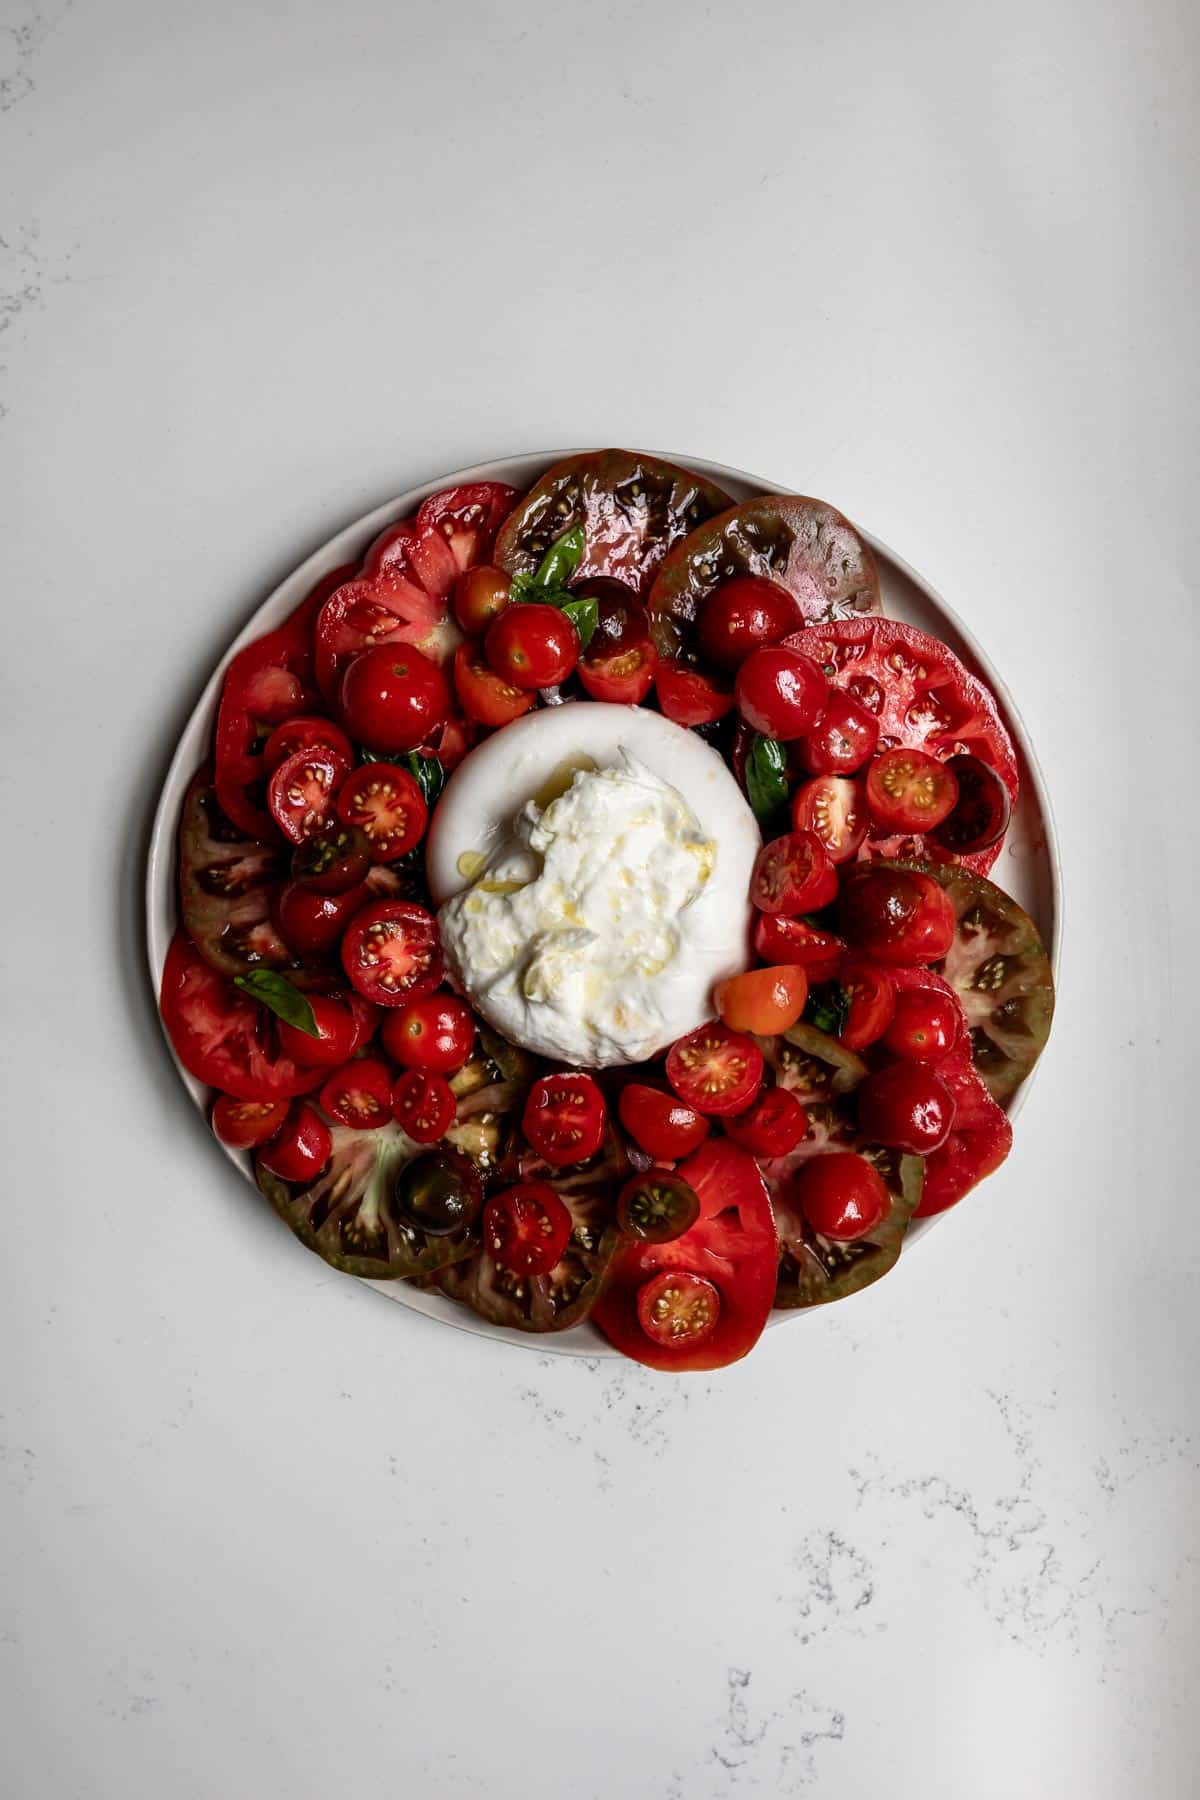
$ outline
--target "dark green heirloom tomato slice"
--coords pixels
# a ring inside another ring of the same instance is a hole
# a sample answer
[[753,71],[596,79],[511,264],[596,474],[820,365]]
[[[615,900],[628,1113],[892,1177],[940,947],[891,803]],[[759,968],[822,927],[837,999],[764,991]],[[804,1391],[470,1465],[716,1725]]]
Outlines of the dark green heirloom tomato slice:
[[993,1098],[1003,1105],[1033,1068],[1047,1040],[1053,1017],[1055,994],[1049,958],[1030,915],[990,880],[958,865],[915,862],[889,865],[921,871],[937,879],[950,897],[958,923],[954,942],[937,972],[953,987],[966,1016],[976,1068]]
[[623,1147],[611,1135],[592,1165],[564,1176],[527,1150],[506,1160],[497,1184],[526,1179],[547,1180],[555,1188],[571,1216],[571,1237],[560,1261],[547,1275],[517,1275],[499,1267],[484,1249],[440,1272],[437,1283],[444,1293],[496,1324],[534,1333],[562,1331],[582,1321],[591,1310],[623,1240],[615,1220],[615,1197],[629,1168]]
[[723,512],[693,532],[666,557],[647,599],[656,646],[663,657],[673,657],[690,646],[700,607],[715,589],[734,576],[751,575],[769,580],[791,592],[797,603],[797,627],[828,619],[882,610],[874,555],[850,522],[836,508],[813,498],[786,495],[759,497]]
[[607,577],[621,581],[635,593],[643,594],[668,550],[701,523],[730,504],[730,496],[705,478],[669,463],[641,453],[612,449],[566,458],[546,472],[508,519],[496,539],[496,561],[511,574],[535,571],[553,542],[576,524],[582,524],[586,541],[585,555],[572,576],[572,585],[588,577]]
[[350,1275],[384,1281],[431,1275],[448,1264],[470,1255],[479,1238],[474,1225],[435,1235],[422,1228],[404,1206],[399,1175],[420,1150],[395,1124],[366,1132],[335,1125],[332,1129],[332,1155],[321,1175],[307,1187],[297,1187],[274,1176],[256,1158],[256,1179],[267,1200],[305,1246],[335,1268]]
[[233,976],[264,968],[284,973],[298,986],[306,986],[316,978],[316,966],[295,955],[277,932],[270,915],[271,900],[287,872],[287,848],[269,846],[249,838],[231,822],[218,804],[211,769],[204,767],[195,775],[183,803],[179,844],[181,906],[183,927],[205,960],[221,973]]
[[[791,1089],[804,1104],[810,1127],[804,1141],[785,1157],[763,1161],[760,1165],[772,1197],[780,1248],[775,1304],[779,1308],[808,1307],[839,1299],[866,1287],[887,1273],[898,1259],[905,1234],[922,1196],[924,1160],[865,1142],[857,1126],[852,1092],[867,1072],[867,1065],[825,1034],[804,1024],[792,1028],[784,1038],[760,1041],[780,1085]],[[879,1172],[888,1191],[890,1206],[878,1225],[860,1239],[838,1243],[816,1234],[791,1197],[793,1175],[813,1155],[846,1149],[864,1156]]]

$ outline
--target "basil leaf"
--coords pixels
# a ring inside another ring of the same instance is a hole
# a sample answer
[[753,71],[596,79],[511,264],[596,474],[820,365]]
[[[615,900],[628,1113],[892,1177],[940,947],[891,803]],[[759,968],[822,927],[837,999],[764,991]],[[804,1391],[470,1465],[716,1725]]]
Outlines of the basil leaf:
[[574,624],[579,635],[582,650],[586,650],[597,627],[598,621],[598,601],[593,597],[576,597],[564,600],[561,604],[561,610]]
[[432,809],[445,784],[446,777],[444,768],[437,757],[422,755],[412,750],[402,760],[417,781],[428,808]]
[[540,564],[533,578],[533,585],[540,589],[563,589],[582,560],[586,547],[586,538],[582,525],[577,524],[564,533],[553,543]]
[[823,987],[811,997],[803,1016],[817,1029],[831,1036],[839,1037],[846,1024],[851,1002],[849,993],[836,982]]
[[284,976],[270,970],[253,970],[247,974],[233,978],[236,985],[287,1023],[315,1040],[320,1035],[312,1008],[307,998]]
[[511,579],[508,600],[510,604],[528,597],[536,582],[536,575],[529,571],[518,571]]
[[786,801],[788,794],[786,767],[786,752],[782,744],[771,738],[756,734],[745,762],[745,780],[748,799],[757,818],[761,820],[767,818]]

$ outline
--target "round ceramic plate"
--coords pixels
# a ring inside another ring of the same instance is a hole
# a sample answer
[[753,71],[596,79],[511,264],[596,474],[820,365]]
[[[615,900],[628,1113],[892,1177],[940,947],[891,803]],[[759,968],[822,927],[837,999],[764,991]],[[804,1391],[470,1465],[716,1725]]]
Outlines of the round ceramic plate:
[[[165,956],[178,922],[176,887],[176,837],[183,798],[191,776],[208,754],[214,731],[222,677],[229,659],[249,641],[278,625],[331,569],[358,560],[383,527],[413,512],[422,499],[445,487],[492,479],[526,490],[554,463],[574,451],[499,460],[446,474],[409,490],[345,528],[310,557],[265,600],[218,661],[198,703],[182,733],[159,800],[151,836],[146,885],[147,941],[150,972],[157,996]],[[930,585],[882,543],[863,530],[877,557],[885,615],[908,622],[942,639],[989,683],[1005,716],[1021,759],[1021,794],[1003,851],[992,873],[995,881],[1025,907],[1038,925],[1057,976],[1061,904],[1059,852],[1043,780],[1030,741],[1004,683],[970,633]],[[528,1334],[492,1325],[435,1291],[421,1291],[404,1282],[368,1284],[395,1301],[461,1329],[543,1351],[591,1356],[619,1354],[588,1324],[562,1334]],[[669,456],[669,460],[709,476],[739,501],[758,494],[797,491],[730,467],[687,456]],[[181,1077],[199,1110],[207,1112],[208,1090],[178,1065]],[[259,1204],[249,1154],[226,1149],[213,1140],[245,1175]],[[907,1249],[938,1220],[919,1221],[908,1234]],[[771,1324],[807,1316],[803,1310],[775,1312]],[[1030,1090],[1028,1080],[1007,1108],[1014,1115]]]

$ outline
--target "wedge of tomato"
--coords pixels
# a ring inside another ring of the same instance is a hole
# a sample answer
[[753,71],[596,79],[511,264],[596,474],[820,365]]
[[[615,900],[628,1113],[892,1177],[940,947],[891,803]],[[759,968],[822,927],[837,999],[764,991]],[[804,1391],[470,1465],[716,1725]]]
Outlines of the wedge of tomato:
[[592,1315],[597,1325],[620,1351],[638,1361],[660,1370],[716,1369],[743,1358],[762,1334],[775,1294],[778,1248],[774,1220],[766,1185],[753,1156],[725,1140],[708,1140],[676,1172],[696,1192],[700,1217],[684,1235],[666,1243],[633,1243],[621,1252]]
[[[914,627],[879,617],[841,618],[809,627],[785,641],[821,664],[832,687],[847,691],[879,724],[878,754],[900,747],[923,752],[942,762],[969,754],[987,764],[1000,778],[1015,806],[1020,780],[1012,741],[992,694],[943,642]],[[985,875],[1001,851],[999,838],[978,852],[957,858],[931,835],[890,835],[878,824],[870,830],[860,856],[927,856],[932,862],[952,861]],[[869,782],[872,763],[860,770],[860,777]]]
[[160,1011],[169,1039],[182,1065],[197,1079],[239,1100],[264,1101],[289,1098],[315,1089],[322,1081],[321,1069],[303,1068],[280,1050],[275,1017],[210,966],[180,931],[167,951],[160,991]]

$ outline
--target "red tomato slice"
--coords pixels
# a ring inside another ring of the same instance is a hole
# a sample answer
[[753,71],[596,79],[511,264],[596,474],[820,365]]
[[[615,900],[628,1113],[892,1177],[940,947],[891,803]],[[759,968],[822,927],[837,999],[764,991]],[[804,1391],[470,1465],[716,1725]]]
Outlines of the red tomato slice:
[[264,771],[269,776],[283,762],[299,751],[323,747],[339,754],[349,767],[355,762],[353,746],[345,731],[333,721],[316,715],[299,715],[278,726],[268,739],[263,753]]
[[836,978],[846,951],[846,945],[842,939],[811,924],[805,919],[759,913],[754,926],[754,950],[763,962],[771,964],[797,964],[805,969],[810,987]]
[[759,851],[751,876],[750,899],[754,907],[764,913],[793,917],[820,910],[832,902],[838,893],[837,874],[825,846],[811,830],[797,830],[773,839]]
[[[778,1251],[774,1221],[765,1183],[753,1156],[724,1140],[708,1140],[678,1168],[677,1174],[694,1189],[701,1209],[695,1226],[670,1243],[634,1243],[621,1253],[591,1316],[617,1349],[640,1362],[661,1370],[716,1369],[740,1359],[752,1348],[765,1326],[774,1299]],[[670,1284],[656,1280],[664,1270],[712,1284],[720,1300],[715,1323],[711,1321],[711,1299],[683,1281],[661,1315],[666,1343],[646,1331],[639,1317],[639,1301],[653,1314]],[[687,1330],[688,1295],[706,1302],[697,1311],[696,1330]],[[685,1328],[674,1334],[664,1326],[676,1308]]]
[[353,986],[365,999],[385,1007],[396,1007],[412,996],[432,990],[442,980],[442,960],[435,919],[430,912],[411,901],[385,900],[366,906],[350,922],[342,942],[342,963]]
[[334,806],[338,791],[349,770],[349,762],[338,752],[320,746],[297,751],[278,766],[270,777],[268,799],[271,815],[289,841],[298,845],[323,833],[334,816]]
[[469,719],[480,725],[493,728],[508,724],[528,711],[534,704],[535,694],[512,687],[490,668],[477,645],[463,642],[456,649],[453,666],[453,680],[459,703]]
[[378,864],[395,861],[415,846],[423,836],[428,818],[428,810],[420,785],[409,771],[397,765],[375,761],[363,766],[350,775],[340,790],[336,802],[338,816],[345,824],[362,829],[370,843],[372,860]]
[[827,775],[808,780],[793,793],[791,804],[791,818],[794,831],[810,831],[821,841],[833,863],[839,864],[855,858],[868,834],[869,820],[861,783],[846,777]]
[[282,1128],[287,1116],[288,1106],[286,1101],[255,1101],[237,1100],[227,1095],[219,1095],[213,1107],[212,1124],[216,1136],[227,1146],[238,1149],[252,1148],[266,1142]]
[[251,642],[235,655],[225,672],[217,721],[215,745],[215,783],[219,804],[228,817],[252,838],[277,842],[274,826],[264,806],[265,746],[279,724],[310,711],[318,699],[314,674],[313,643],[315,622],[329,596],[344,583],[353,570],[342,566],[323,580],[281,627]]
[[182,933],[176,933],[165,960],[160,993],[160,1009],[166,1031],[180,1062],[195,1078],[240,1100],[263,1101],[289,1098],[312,1090],[321,1083],[322,1071],[300,1066],[279,1049],[275,1017],[208,965]]
[[392,1072],[379,1056],[358,1056],[335,1071],[321,1090],[321,1107],[340,1125],[349,1125],[356,1131],[377,1131],[392,1118]]
[[876,1042],[884,1035],[894,1016],[895,1002],[895,987],[888,970],[863,958],[847,957],[843,962],[837,980],[848,1002],[848,1009],[844,1025],[838,1034],[839,1040],[847,1049],[858,1052]]
[[583,1073],[561,1073],[542,1077],[532,1085],[523,1110],[522,1129],[529,1144],[550,1165],[556,1167],[579,1163],[594,1155],[603,1141],[607,1114],[604,1098],[595,1080]]
[[440,1140],[454,1120],[456,1112],[456,1098],[444,1076],[430,1071],[413,1069],[406,1072],[396,1081],[391,1096],[392,1116],[405,1132],[416,1142],[424,1144]]
[[[943,762],[967,752],[996,770],[1015,805],[1018,791],[1018,772],[1012,741],[991,693],[942,642],[913,627],[879,617],[858,617],[817,624],[785,640],[820,663],[833,687],[845,690],[879,721],[879,750],[901,747],[920,750]],[[861,854],[892,856],[913,854],[944,862],[950,853],[932,838],[888,836],[882,829],[872,832]],[[981,851],[953,859],[984,875],[999,855],[999,840]]]
[[741,1112],[751,1103],[763,1080],[763,1055],[752,1037],[736,1032],[718,1020],[701,1027],[677,1041],[667,1055],[665,1068],[669,1084],[687,1105],[704,1114],[721,1116]]

